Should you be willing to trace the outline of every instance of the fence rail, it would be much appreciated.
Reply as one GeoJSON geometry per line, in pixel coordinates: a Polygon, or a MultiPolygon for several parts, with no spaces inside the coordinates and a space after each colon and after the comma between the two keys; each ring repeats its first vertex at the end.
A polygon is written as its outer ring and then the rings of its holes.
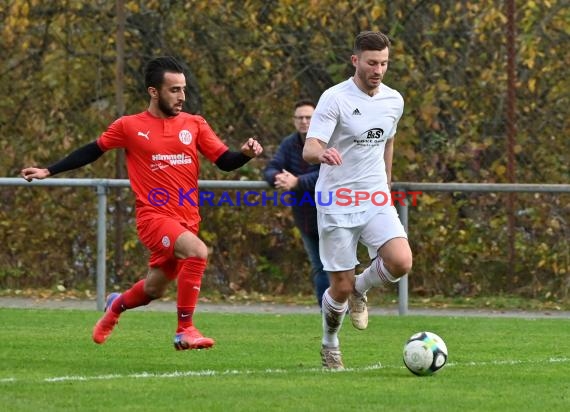
{"type": "MultiPolygon", "coordinates": [[[[97,197],[97,255],[96,278],[96,306],[98,310],[103,310],[105,304],[106,286],[106,223],[107,201],[107,189],[111,187],[130,187],[129,179],[81,179],[57,178],[27,182],[21,178],[0,178],[0,186],[61,187],[95,187],[97,197]]],[[[413,191],[422,192],[472,192],[487,193],[496,192],[519,193],[570,193],[570,184],[510,184],[488,183],[431,183],[409,182],[394,182],[391,190],[409,192],[413,191]]],[[[199,189],[251,190],[271,188],[265,181],[218,180],[198,180],[199,189]]],[[[399,300],[398,309],[400,315],[405,315],[408,311],[408,280],[406,275],[400,279],[398,296],[399,300]]],[[[408,231],[408,199],[404,199],[396,204],[402,224],[408,231]]]]}

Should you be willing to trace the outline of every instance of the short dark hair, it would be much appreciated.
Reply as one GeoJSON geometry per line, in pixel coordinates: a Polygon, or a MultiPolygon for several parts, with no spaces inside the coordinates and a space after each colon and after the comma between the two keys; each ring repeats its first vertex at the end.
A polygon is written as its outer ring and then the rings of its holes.
{"type": "Polygon", "coordinates": [[[295,102],[294,109],[297,109],[298,107],[305,106],[310,106],[314,108],[316,107],[314,101],[308,98],[304,98],[300,99],[295,102]]]}
{"type": "Polygon", "coordinates": [[[177,73],[184,73],[184,68],[174,57],[168,56],[161,56],[149,61],[145,69],[145,88],[152,87],[160,89],[164,80],[164,75],[166,72],[177,73]]]}
{"type": "Polygon", "coordinates": [[[367,31],[363,31],[358,34],[355,39],[353,53],[358,54],[364,51],[370,50],[381,51],[387,48],[389,49],[391,46],[390,38],[386,35],[381,32],[367,31]]]}

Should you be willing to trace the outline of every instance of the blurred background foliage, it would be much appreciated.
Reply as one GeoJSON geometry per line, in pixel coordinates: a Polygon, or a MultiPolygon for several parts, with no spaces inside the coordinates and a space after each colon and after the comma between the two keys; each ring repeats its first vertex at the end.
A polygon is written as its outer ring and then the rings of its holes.
{"type": "MultiPolygon", "coordinates": [[[[317,100],[325,89],[353,74],[350,59],[353,38],[360,30],[382,30],[394,39],[390,67],[385,83],[401,91],[407,104],[397,137],[393,177],[400,182],[507,182],[506,53],[506,19],[503,1],[398,0],[392,1],[340,0],[183,0],[157,1],[2,0],[0,6],[0,176],[15,177],[23,166],[51,164],[75,148],[95,139],[117,116],[144,110],[148,103],[142,73],[145,62],[158,55],[176,55],[186,64],[188,89],[186,110],[204,115],[218,133],[234,150],[247,137],[257,135],[265,147],[265,155],[236,172],[226,173],[203,161],[201,179],[261,180],[261,171],[283,137],[293,131],[291,116],[294,101],[304,96],[317,100]]],[[[416,260],[410,279],[410,293],[422,296],[472,296],[506,294],[567,301],[570,284],[569,195],[516,194],[515,204],[515,260],[507,254],[506,194],[426,193],[410,212],[409,234],[416,260]]],[[[516,181],[523,183],[569,183],[570,157],[569,121],[570,115],[569,78],[570,2],[566,0],[516,1],[516,142],[516,181]]],[[[90,189],[0,187],[0,288],[55,287],[94,289],[96,259],[95,242],[96,194],[90,189]]],[[[229,295],[241,291],[275,294],[311,294],[310,269],[287,207],[203,207],[201,235],[212,249],[203,288],[229,295]]],[[[108,228],[109,281],[119,288],[145,275],[146,254],[136,237],[129,189],[114,189],[110,194],[108,228]]],[[[124,176],[117,151],[80,170],[67,173],[65,177],[111,178],[124,176]]]]}

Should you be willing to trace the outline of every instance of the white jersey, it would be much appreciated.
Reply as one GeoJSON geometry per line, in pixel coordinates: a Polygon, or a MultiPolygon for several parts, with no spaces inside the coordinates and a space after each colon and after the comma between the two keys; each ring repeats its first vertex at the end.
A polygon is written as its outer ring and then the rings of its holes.
{"type": "Polygon", "coordinates": [[[364,211],[374,207],[390,206],[391,202],[384,159],[384,150],[387,139],[393,138],[397,129],[397,124],[403,113],[404,101],[400,93],[381,83],[378,92],[374,96],[370,96],[359,89],[352,77],[330,88],[323,93],[313,114],[307,136],[327,143],[327,147],[335,147],[342,157],[342,163],[339,167],[321,164],[319,176],[316,185],[316,204],[319,211],[326,214],[343,214],[364,211]]]}

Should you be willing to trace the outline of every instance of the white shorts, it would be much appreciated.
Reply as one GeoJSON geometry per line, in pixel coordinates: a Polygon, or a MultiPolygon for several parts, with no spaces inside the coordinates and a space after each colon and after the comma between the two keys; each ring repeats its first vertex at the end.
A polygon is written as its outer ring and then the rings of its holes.
{"type": "Polygon", "coordinates": [[[317,218],[319,234],[319,251],[324,270],[331,272],[350,270],[355,268],[359,263],[357,259],[357,247],[359,242],[367,247],[371,259],[377,256],[378,249],[391,239],[398,238],[408,238],[405,230],[399,219],[396,209],[392,206],[381,208],[372,208],[366,211],[348,214],[329,214],[317,213],[317,218]]]}

